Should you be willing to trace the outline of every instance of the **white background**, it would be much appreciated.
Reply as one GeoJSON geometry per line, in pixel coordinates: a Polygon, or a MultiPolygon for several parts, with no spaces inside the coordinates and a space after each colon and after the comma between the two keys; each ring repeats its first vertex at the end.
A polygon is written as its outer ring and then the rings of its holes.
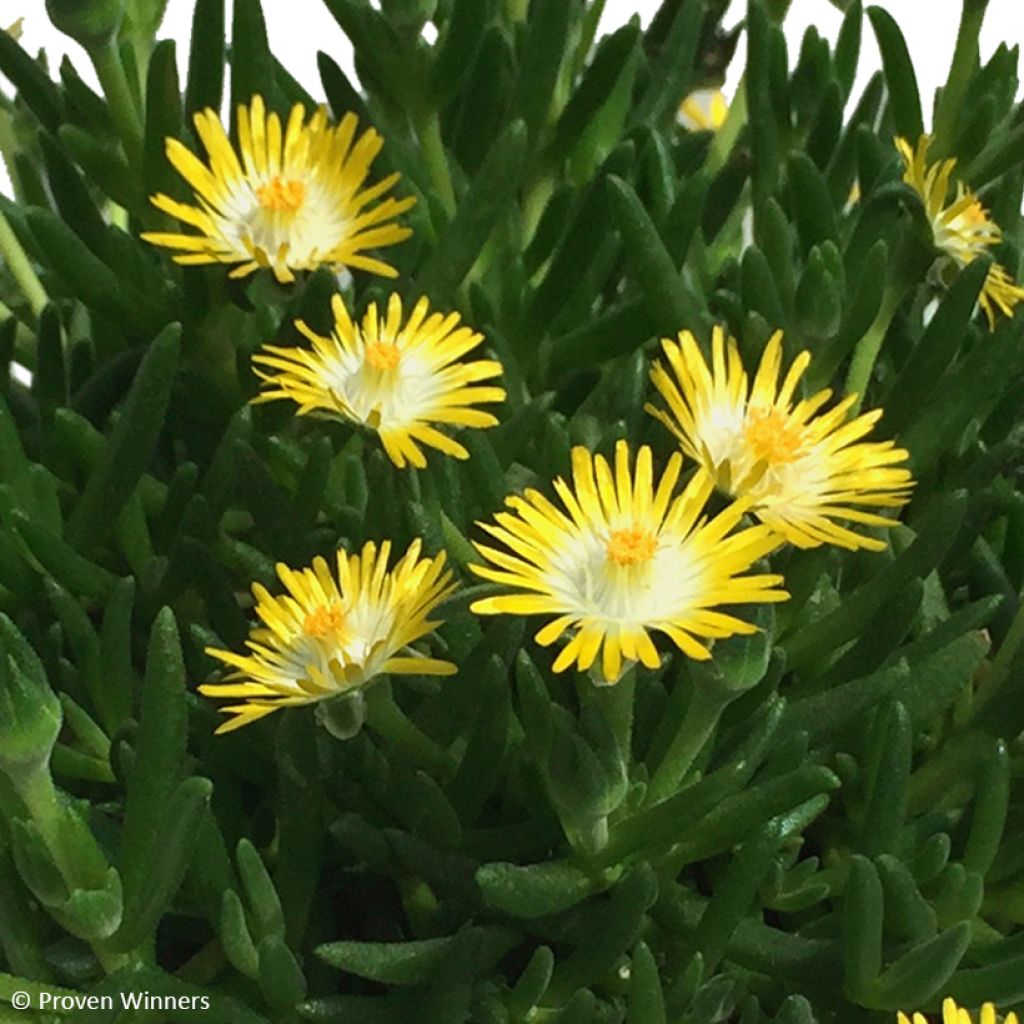
{"type": "MultiPolygon", "coordinates": [[[[314,97],[322,98],[315,62],[316,52],[322,48],[348,69],[351,63],[351,47],[321,0],[263,0],[271,46],[280,60],[314,97]]],[[[953,49],[962,0],[880,0],[903,28],[919,80],[927,123],[934,89],[945,81],[953,49]]],[[[86,79],[94,81],[87,58],[77,45],[53,29],[45,16],[43,0],[0,0],[0,27],[24,17],[22,43],[31,53],[45,47],[54,69],[66,52],[86,79]]],[[[814,24],[822,35],[834,43],[842,17],[828,0],[794,0],[786,24],[791,66],[795,61],[804,30],[814,24]]],[[[981,57],[986,59],[1000,42],[1024,45],[1024,0],[990,0],[981,40],[981,57]]],[[[169,0],[161,36],[178,39],[178,58],[184,72],[193,0],[169,0]]],[[[636,13],[645,25],[658,6],[658,0],[608,0],[601,30],[612,29],[636,13]]],[[[861,85],[880,65],[872,31],[865,22],[859,78],[861,85]]],[[[726,94],[734,92],[744,64],[743,39],[726,80],[726,94]]],[[[734,0],[724,23],[729,26],[739,21],[746,7],[745,0],[734,0]]],[[[0,166],[0,191],[9,192],[9,185],[0,166]]],[[[0,77],[0,87],[9,91],[8,83],[0,77]]]]}

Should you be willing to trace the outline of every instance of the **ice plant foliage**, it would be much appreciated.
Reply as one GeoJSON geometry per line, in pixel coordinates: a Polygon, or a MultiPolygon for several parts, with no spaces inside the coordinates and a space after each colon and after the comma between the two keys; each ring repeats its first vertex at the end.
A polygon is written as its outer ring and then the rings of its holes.
{"type": "MultiPolygon", "coordinates": [[[[975,1018],[966,1008],[958,1006],[952,998],[946,998],[942,1005],[942,1024],[1001,1024],[1018,1024],[1018,1016],[1014,1011],[1003,1017],[997,1016],[996,1008],[993,1003],[989,1002],[982,1005],[979,1015],[975,1018]]],[[[912,1017],[900,1011],[897,1016],[897,1024],[929,1024],[927,1018],[919,1012],[915,1012],[912,1017]]]]}
{"type": "Polygon", "coordinates": [[[572,484],[557,478],[553,484],[563,509],[535,489],[505,499],[509,511],[495,514],[494,521],[478,525],[502,547],[477,542],[475,547],[488,564],[470,566],[477,575],[511,591],[477,600],[470,609],[480,614],[547,615],[555,617],[536,633],[537,642],[547,647],[568,631],[571,636],[554,661],[554,672],[563,671],[575,663],[581,671],[589,669],[599,657],[603,679],[610,684],[619,679],[625,659],[657,669],[662,659],[649,633],[662,632],[686,655],[702,661],[711,656],[707,640],[757,631],[751,624],[720,610],[722,606],[786,600],[780,576],[762,573],[746,574],[755,561],[778,547],[778,540],[766,526],[737,528],[750,502],[737,502],[711,519],[704,512],[714,481],[700,470],[679,494],[674,493],[683,464],[676,453],[655,484],[651,449],[641,446],[632,467],[628,442],[618,441],[613,465],[579,445],[572,450],[572,484]]]}
{"type": "MultiPolygon", "coordinates": [[[[936,248],[962,268],[1002,242],[1002,233],[974,192],[961,181],[957,181],[954,197],[949,196],[956,159],[950,158],[929,164],[926,156],[932,139],[924,134],[913,147],[905,138],[898,138],[895,143],[904,163],[903,180],[920,196],[930,223],[936,248]]],[[[1024,298],[1024,291],[1001,264],[994,263],[988,273],[978,301],[992,329],[995,325],[997,311],[1012,317],[1015,306],[1024,298]]]]}
{"type": "Polygon", "coordinates": [[[826,412],[820,412],[833,395],[829,388],[796,402],[796,389],[812,358],[804,351],[794,361],[779,384],[782,367],[782,333],[774,334],[766,347],[751,385],[735,341],[718,326],[713,331],[710,369],[693,335],[682,331],[677,342],[665,339],[662,344],[667,365],[656,361],[650,377],[668,408],[649,403],[645,408],[672,432],[685,452],[703,466],[726,494],[747,499],[755,515],[792,544],[805,548],[832,544],[851,549],[883,550],[884,542],[843,525],[844,521],[865,526],[890,527],[895,521],[874,510],[899,508],[909,499],[912,483],[909,471],[901,465],[909,456],[891,441],[864,441],[882,414],[880,409],[846,420],[857,396],[850,395],[826,412]]]}
{"type": "Polygon", "coordinates": [[[369,541],[358,555],[338,550],[334,574],[325,558],[316,557],[311,567],[296,570],[279,563],[277,573],[287,592],[275,596],[258,583],[252,586],[260,625],[252,629],[245,654],[214,648],[206,652],[234,669],[230,681],[200,686],[200,691],[209,697],[239,701],[220,708],[231,717],[217,731],[230,732],[285,707],[311,704],[360,689],[381,674],[451,675],[457,670],[453,664],[421,654],[409,647],[432,631],[438,623],[429,619],[439,603],[455,590],[451,572],[445,568],[445,556],[421,557],[421,543],[415,540],[401,559],[390,570],[391,543],[386,541],[379,546],[369,541]]]}
{"type": "Polygon", "coordinates": [[[977,0],[941,23],[954,66],[934,99],[921,91],[896,19],[912,4],[846,1],[835,46],[813,25],[794,47],[784,1],[671,0],[598,39],[604,0],[315,0],[344,36],[296,34],[326,113],[275,55],[266,19],[284,0],[191,0],[193,43],[182,82],[172,40],[157,38],[166,0],[36,0],[26,39],[44,17],[80,43],[59,73],[0,30],[0,505],[0,1023],[86,1006],[147,986],[163,1021],[205,1005],[211,1022],[639,1024],[1021,1024],[1024,865],[1018,852],[1024,809],[1024,475],[1024,294],[1017,284],[1024,234],[1019,56],[977,0]],[[706,85],[741,77],[733,106],[706,85]],[[653,330],[668,334],[652,368],[653,330]]]}
{"type": "Polygon", "coordinates": [[[300,320],[295,326],[312,344],[312,349],[268,346],[253,358],[265,388],[257,400],[291,399],[299,405],[299,413],[352,422],[377,432],[389,457],[398,467],[427,465],[421,444],[463,460],[469,456],[466,448],[443,430],[450,427],[486,428],[498,424],[495,416],[474,406],[504,401],[505,390],[488,382],[501,375],[501,363],[488,359],[461,361],[462,357],[483,343],[483,335],[462,324],[458,313],[431,312],[428,301],[421,297],[406,320],[400,298],[391,294],[384,315],[373,302],[359,325],[352,321],[340,296],[333,297],[334,329],[330,337],[321,337],[300,320]]]}
{"type": "Polygon", "coordinates": [[[319,107],[307,123],[305,107],[295,104],[284,126],[276,112],[267,113],[261,96],[254,96],[249,106],[238,106],[238,151],[232,146],[216,112],[209,108],[194,115],[195,129],[206,151],[206,163],[174,137],[166,140],[167,158],[194,191],[194,203],[182,203],[162,193],[152,196],[153,205],[193,229],[194,233],[150,232],[142,235],[148,242],[175,250],[174,261],[183,264],[231,263],[233,277],[242,277],[262,267],[270,268],[279,282],[291,282],[297,271],[313,270],[322,265],[355,268],[394,278],[395,270],[373,251],[403,241],[411,231],[394,220],[414,204],[414,197],[382,199],[400,180],[397,172],[367,186],[371,165],[383,146],[383,138],[372,128],[358,135],[358,118],[349,112],[336,127],[329,124],[326,109],[319,107]]]}

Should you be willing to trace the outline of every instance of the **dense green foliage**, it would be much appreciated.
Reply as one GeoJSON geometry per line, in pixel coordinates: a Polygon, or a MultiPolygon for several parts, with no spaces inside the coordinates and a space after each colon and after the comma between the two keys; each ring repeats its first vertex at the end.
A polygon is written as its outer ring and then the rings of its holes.
{"type": "MultiPolygon", "coordinates": [[[[434,454],[426,471],[395,470],[372,435],[300,418],[285,403],[255,407],[251,353],[266,340],[297,345],[296,316],[326,330],[337,277],[323,269],[282,287],[266,273],[231,282],[222,267],[181,269],[138,235],[170,224],[146,199],[155,190],[187,199],[162,150],[167,134],[193,145],[191,113],[260,94],[278,111],[310,98],[274,57],[258,1],[197,0],[187,82],[178,81],[173,42],[151,42],[162,4],[132,0],[118,30],[105,2],[48,5],[71,33],[84,6],[99,12],[82,27],[107,97],[98,96],[67,63],[54,76],[0,32],[0,70],[19,92],[0,106],[0,144],[15,183],[0,226],[0,757],[0,1022],[45,1019],[7,1006],[15,990],[209,995],[211,1011],[68,1012],[66,1021],[187,1020],[456,1024],[681,1024],[893,1020],[896,1008],[936,1010],[943,996],[1024,1008],[1024,618],[1024,493],[1021,474],[1024,317],[1000,319],[993,333],[974,309],[988,262],[935,281],[929,224],[902,176],[893,138],[921,134],[922,102],[898,27],[884,10],[851,2],[834,51],[813,30],[787,55],[779,0],[749,0],[745,85],[718,133],[685,131],[675,120],[680,97],[719,77],[737,41],[721,28],[721,0],[666,0],[646,31],[632,23],[595,42],[600,1],[531,0],[324,0],[355,46],[359,88],[309,39],[333,115],[354,111],[387,139],[375,172],[400,171],[414,237],[389,251],[401,293],[462,311],[506,369],[500,427],[460,434],[473,457],[465,464],[434,454]],[[523,620],[470,615],[467,539],[509,492],[565,474],[573,442],[608,453],[618,436],[651,443],[663,463],[674,442],[643,410],[657,337],[688,327],[702,338],[723,321],[752,361],[778,326],[789,354],[812,350],[811,387],[867,381],[867,405],[886,409],[879,430],[909,449],[917,487],[885,554],[786,550],[772,558],[792,594],[752,639],[721,642],[709,667],[675,657],[602,690],[570,672],[556,677],[523,620]],[[446,604],[439,646],[461,669],[454,679],[379,681],[369,689],[369,724],[342,742],[301,708],[216,738],[217,710],[194,689],[216,671],[205,645],[242,648],[254,579],[275,589],[274,568],[383,537],[449,551],[466,588],[446,604]],[[646,786],[679,734],[695,755],[684,785],[652,804],[646,786]],[[862,31],[878,35],[885,69],[851,99],[862,31]],[[13,360],[33,371],[28,385],[6,372],[13,360]]],[[[953,68],[936,106],[936,155],[951,155],[1005,232],[998,259],[1019,270],[1024,134],[1015,49],[977,57],[981,1],[967,0],[953,68]]],[[[387,294],[388,283],[358,272],[340,285],[354,311],[387,294]]]]}

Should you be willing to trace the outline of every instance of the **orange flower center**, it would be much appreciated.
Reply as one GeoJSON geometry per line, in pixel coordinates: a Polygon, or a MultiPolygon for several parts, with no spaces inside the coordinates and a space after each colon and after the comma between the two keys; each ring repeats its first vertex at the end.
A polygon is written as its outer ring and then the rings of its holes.
{"type": "Polygon", "coordinates": [[[396,344],[384,342],[374,342],[367,345],[365,353],[365,361],[369,366],[379,370],[395,370],[401,361],[401,352],[396,344]]]}
{"type": "Polygon", "coordinates": [[[303,627],[304,631],[307,635],[316,639],[321,639],[338,633],[343,629],[345,622],[345,615],[341,608],[335,604],[318,607],[309,613],[304,620],[303,627]]]}
{"type": "Polygon", "coordinates": [[[745,440],[756,461],[762,461],[771,466],[782,465],[793,461],[799,454],[803,441],[803,430],[799,425],[791,423],[786,415],[773,408],[765,410],[751,410],[745,429],[745,440]]]}
{"type": "Polygon", "coordinates": [[[979,201],[975,201],[965,208],[962,215],[965,221],[972,226],[984,225],[987,221],[986,211],[979,201]]]}
{"type": "Polygon", "coordinates": [[[276,212],[295,213],[302,205],[306,196],[306,186],[303,181],[296,179],[284,179],[278,175],[268,183],[259,187],[256,191],[257,198],[260,204],[264,209],[276,212]]]}
{"type": "Polygon", "coordinates": [[[616,530],[611,533],[607,546],[607,557],[617,565],[623,567],[632,567],[650,560],[658,547],[656,537],[648,530],[641,527],[634,526],[629,528],[616,530]]]}

